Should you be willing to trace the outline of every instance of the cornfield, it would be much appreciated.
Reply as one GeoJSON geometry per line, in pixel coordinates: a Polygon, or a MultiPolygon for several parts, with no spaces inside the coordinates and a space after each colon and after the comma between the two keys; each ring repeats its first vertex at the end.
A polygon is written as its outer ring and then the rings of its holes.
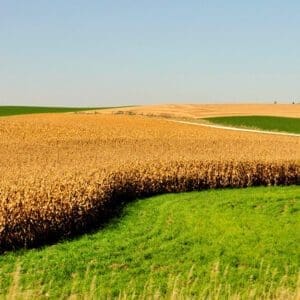
{"type": "Polygon", "coordinates": [[[155,120],[137,116],[85,114],[76,114],[50,115],[38,115],[0,118],[0,251],[22,247],[32,247],[84,232],[101,224],[118,211],[125,202],[138,198],[168,192],[180,192],[212,188],[243,187],[262,185],[287,185],[300,183],[300,139],[296,137],[277,136],[228,131],[178,124],[162,120],[155,120]]]}

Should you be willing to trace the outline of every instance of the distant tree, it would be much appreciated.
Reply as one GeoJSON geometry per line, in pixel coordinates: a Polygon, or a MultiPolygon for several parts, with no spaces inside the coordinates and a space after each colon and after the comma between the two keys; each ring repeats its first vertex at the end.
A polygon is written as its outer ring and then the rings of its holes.
{"type": "Polygon", "coordinates": [[[277,101],[275,99],[274,104],[277,104],[277,101]]]}

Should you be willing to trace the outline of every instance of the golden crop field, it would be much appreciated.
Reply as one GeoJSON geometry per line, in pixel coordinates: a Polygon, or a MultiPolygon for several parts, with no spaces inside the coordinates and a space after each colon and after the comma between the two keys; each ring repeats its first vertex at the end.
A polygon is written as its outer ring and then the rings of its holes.
{"type": "Polygon", "coordinates": [[[103,111],[97,111],[97,113],[106,114],[112,113],[134,114],[148,116],[169,117],[194,119],[199,118],[223,116],[259,115],[291,117],[300,117],[300,104],[291,105],[293,104],[218,104],[165,104],[163,105],[155,105],[141,106],[118,108],[111,109],[103,111]]]}
{"type": "Polygon", "coordinates": [[[25,246],[33,246],[82,232],[103,222],[124,202],[136,198],[160,193],[196,190],[214,187],[243,187],[255,185],[291,184],[300,183],[300,139],[296,137],[279,136],[230,131],[179,124],[165,120],[156,120],[137,116],[86,114],[36,115],[18,116],[0,119],[0,219],[0,250],[25,246]]]}

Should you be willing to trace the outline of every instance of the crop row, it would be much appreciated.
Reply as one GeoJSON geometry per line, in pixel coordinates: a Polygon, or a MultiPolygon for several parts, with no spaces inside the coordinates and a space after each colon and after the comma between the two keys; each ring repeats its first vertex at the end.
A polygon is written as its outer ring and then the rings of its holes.
{"type": "Polygon", "coordinates": [[[241,187],[264,185],[281,185],[300,184],[300,166],[292,163],[282,164],[240,163],[214,163],[188,162],[180,163],[176,162],[166,165],[149,165],[145,168],[133,168],[126,171],[108,174],[101,182],[97,175],[74,188],[75,182],[63,185],[59,182],[52,186],[52,193],[50,194],[41,190],[30,193],[23,190],[14,191],[6,195],[1,204],[0,211],[0,249],[4,250],[19,247],[29,247],[51,242],[61,238],[84,232],[101,224],[113,215],[115,215],[125,202],[135,199],[157,194],[173,192],[182,192],[212,188],[241,187]]]}

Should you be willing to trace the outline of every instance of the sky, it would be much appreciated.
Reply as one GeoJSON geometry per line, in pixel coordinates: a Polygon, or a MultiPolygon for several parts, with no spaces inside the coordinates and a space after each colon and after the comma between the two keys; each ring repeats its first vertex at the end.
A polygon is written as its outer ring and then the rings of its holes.
{"type": "Polygon", "coordinates": [[[100,106],[107,106],[166,103],[271,103],[275,101],[282,103],[300,102],[300,0],[294,0],[211,1],[191,0],[182,1],[174,0],[107,0],[0,0],[0,105],[100,106]]]}

